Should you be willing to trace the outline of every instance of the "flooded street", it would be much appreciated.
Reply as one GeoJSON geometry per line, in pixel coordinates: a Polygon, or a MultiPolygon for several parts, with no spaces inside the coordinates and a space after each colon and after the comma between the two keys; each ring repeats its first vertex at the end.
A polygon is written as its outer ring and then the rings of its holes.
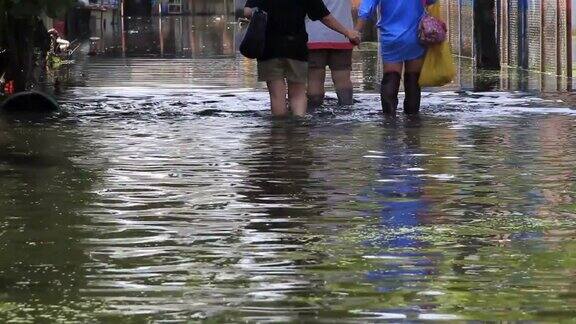
{"type": "MultiPolygon", "coordinates": [[[[112,33],[105,41],[106,53],[93,57],[81,56],[72,67],[48,78],[59,80],[53,90],[65,108],[57,115],[38,120],[0,116],[0,318],[1,322],[195,322],[363,322],[438,320],[503,320],[570,321],[576,317],[576,111],[566,102],[570,96],[549,93],[539,96],[530,91],[534,78],[517,83],[500,76],[489,78],[489,92],[477,92],[474,86],[453,86],[423,94],[423,113],[419,119],[385,119],[380,112],[379,95],[373,91],[378,80],[377,52],[368,46],[355,53],[354,76],[357,103],[351,108],[338,108],[332,92],[326,105],[301,121],[275,121],[271,119],[264,85],[256,81],[255,63],[235,55],[236,25],[225,21],[191,17],[193,24],[168,19],[165,24],[190,31],[184,42],[170,35],[174,27],[164,29],[164,38],[128,27],[123,39],[112,33]]],[[[474,77],[460,73],[461,85],[474,77]]],[[[156,30],[148,23],[139,26],[156,30]]]]}

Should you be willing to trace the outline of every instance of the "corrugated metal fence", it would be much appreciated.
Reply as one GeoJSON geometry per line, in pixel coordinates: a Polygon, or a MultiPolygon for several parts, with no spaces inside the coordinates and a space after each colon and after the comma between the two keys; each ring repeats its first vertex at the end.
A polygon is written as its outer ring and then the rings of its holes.
{"type": "MultiPolygon", "coordinates": [[[[535,71],[549,73],[568,77],[572,77],[572,4],[572,0],[495,0],[496,39],[499,43],[501,63],[506,66],[520,67],[535,71]]],[[[443,0],[443,13],[449,29],[449,37],[454,53],[464,57],[476,58],[474,36],[474,1],[491,1],[489,0],[443,0]]]]}

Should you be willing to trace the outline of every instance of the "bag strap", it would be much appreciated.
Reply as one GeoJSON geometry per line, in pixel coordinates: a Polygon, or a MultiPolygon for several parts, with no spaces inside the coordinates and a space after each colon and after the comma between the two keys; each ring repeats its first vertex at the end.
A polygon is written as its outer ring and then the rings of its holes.
{"type": "Polygon", "coordinates": [[[424,15],[429,15],[428,8],[427,0],[422,0],[422,2],[424,10],[424,15]]]}

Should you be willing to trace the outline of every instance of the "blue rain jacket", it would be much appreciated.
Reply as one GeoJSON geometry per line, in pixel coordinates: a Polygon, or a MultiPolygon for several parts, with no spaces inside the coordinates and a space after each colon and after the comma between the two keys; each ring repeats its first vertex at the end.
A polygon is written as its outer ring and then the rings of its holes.
{"type": "MultiPolygon", "coordinates": [[[[419,43],[418,36],[418,30],[419,22],[424,13],[424,5],[422,0],[363,0],[359,9],[359,17],[363,20],[369,20],[374,17],[379,7],[380,18],[377,25],[380,32],[380,47],[383,60],[388,63],[397,63],[415,59],[425,56],[426,48],[419,43]]],[[[427,4],[432,4],[436,0],[426,0],[427,4]]]]}

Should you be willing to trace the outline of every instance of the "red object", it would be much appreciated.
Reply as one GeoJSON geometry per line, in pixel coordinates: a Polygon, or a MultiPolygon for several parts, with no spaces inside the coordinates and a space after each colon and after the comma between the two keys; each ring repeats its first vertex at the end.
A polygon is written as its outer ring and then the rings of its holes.
{"type": "Polygon", "coordinates": [[[8,95],[10,95],[14,94],[15,91],[14,86],[14,81],[9,81],[5,84],[4,89],[4,93],[8,95]]]}
{"type": "Polygon", "coordinates": [[[64,37],[65,33],[65,21],[59,20],[55,20],[53,24],[53,28],[57,30],[60,35],[60,37],[64,37]]]}
{"type": "Polygon", "coordinates": [[[354,45],[348,42],[347,43],[339,42],[312,42],[308,43],[308,45],[309,50],[326,49],[347,50],[353,49],[354,45]]]}

